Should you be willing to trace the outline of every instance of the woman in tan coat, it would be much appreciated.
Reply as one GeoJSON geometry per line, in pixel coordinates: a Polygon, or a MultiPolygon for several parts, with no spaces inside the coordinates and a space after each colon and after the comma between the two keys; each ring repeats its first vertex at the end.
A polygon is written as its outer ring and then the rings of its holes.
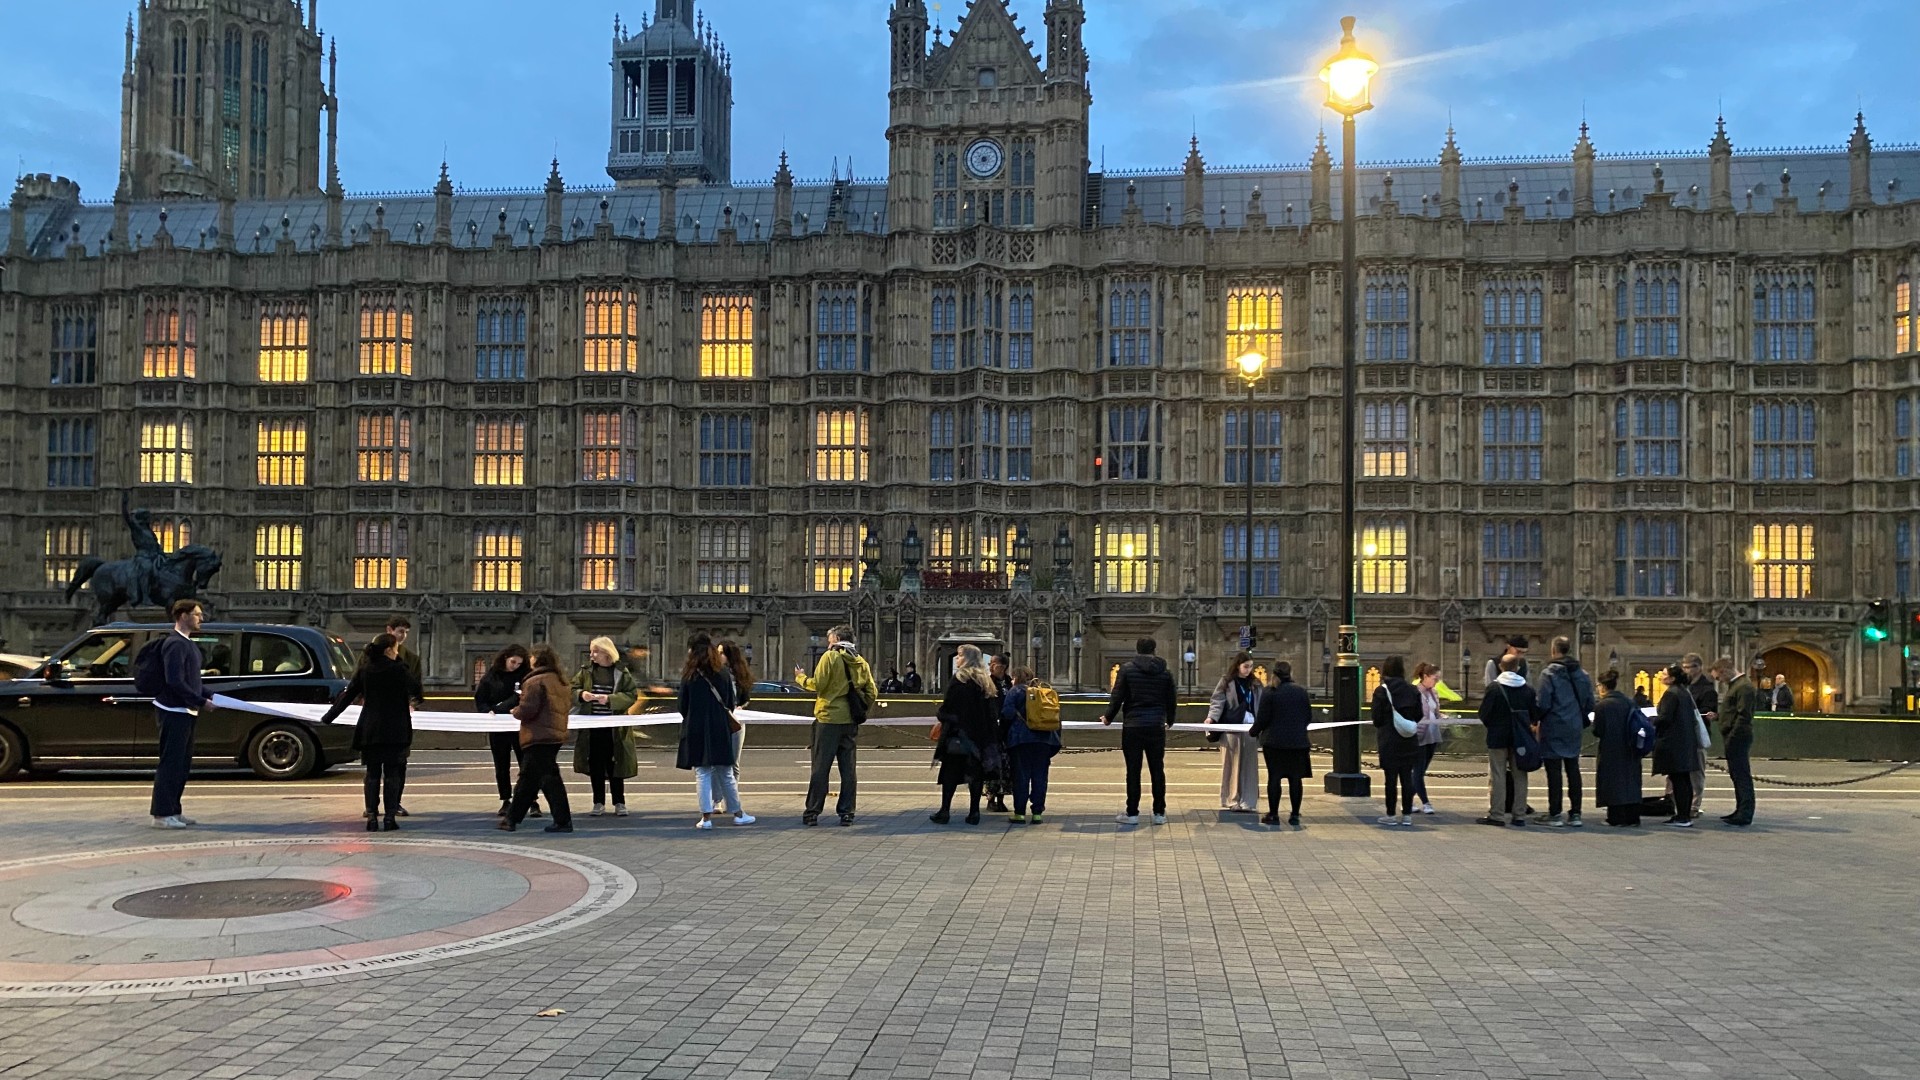
{"type": "Polygon", "coordinates": [[[532,649],[530,675],[522,682],[520,702],[511,714],[520,721],[521,771],[508,812],[496,826],[503,831],[514,831],[534,803],[536,794],[545,797],[554,820],[544,831],[551,833],[573,833],[567,796],[556,759],[566,739],[573,692],[568,680],[559,673],[559,658],[552,646],[543,644],[532,649]]]}

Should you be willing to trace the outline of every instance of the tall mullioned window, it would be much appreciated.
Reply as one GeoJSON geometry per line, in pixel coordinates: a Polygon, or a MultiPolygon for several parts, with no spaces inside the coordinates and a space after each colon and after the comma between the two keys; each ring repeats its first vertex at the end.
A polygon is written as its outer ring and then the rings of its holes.
{"type": "Polygon", "coordinates": [[[960,295],[959,342],[961,368],[1004,366],[1005,287],[1002,282],[990,280],[969,282],[960,295]]]}
{"type": "Polygon", "coordinates": [[[865,524],[845,519],[827,519],[813,523],[811,528],[808,558],[812,592],[850,592],[856,583],[859,547],[865,536],[865,524]]]}
{"type": "Polygon", "coordinates": [[[1030,137],[1011,139],[1008,150],[1007,171],[1009,187],[1005,223],[1012,227],[1032,226],[1035,222],[1035,206],[1034,191],[1036,176],[1036,140],[1030,137]]]}
{"type": "Polygon", "coordinates": [[[405,483],[411,480],[412,436],[412,416],[404,411],[359,412],[355,417],[356,443],[356,479],[362,482],[405,483]]]}
{"type": "Polygon", "coordinates": [[[300,591],[303,586],[304,549],[304,525],[297,523],[263,523],[256,526],[254,558],[255,589],[261,591],[300,591]]]}
{"type": "Polygon", "coordinates": [[[1372,478],[1403,478],[1410,474],[1412,443],[1410,433],[1410,403],[1403,400],[1367,402],[1362,408],[1361,476],[1372,478]]]}
{"type": "Polygon", "coordinates": [[[309,311],[305,301],[276,301],[262,305],[259,316],[257,379],[263,383],[303,383],[308,381],[310,368],[309,311]]]}
{"type": "Polygon", "coordinates": [[[353,522],[354,534],[353,588],[357,590],[404,590],[408,587],[410,547],[409,525],[403,518],[358,518],[353,522]]]}
{"type": "Polygon", "coordinates": [[[1162,406],[1150,402],[1111,406],[1107,409],[1101,458],[1104,463],[1103,478],[1111,480],[1148,481],[1160,479],[1163,460],[1164,436],[1162,406]]]}
{"type": "Polygon", "coordinates": [[[524,483],[527,427],[525,418],[515,415],[483,416],[475,417],[473,424],[473,485],[478,486],[518,486],[524,483]]]}
{"type": "Polygon", "coordinates": [[[957,369],[958,292],[956,287],[949,285],[936,287],[932,290],[930,309],[930,369],[934,371],[952,371],[957,369]]]}
{"type": "Polygon", "coordinates": [[[702,593],[745,594],[750,590],[751,543],[751,526],[732,523],[709,523],[700,525],[695,556],[696,590],[702,593]]]}
{"type": "Polygon", "coordinates": [[[1034,411],[1032,406],[1009,407],[1006,414],[1006,480],[1011,481],[1027,482],[1033,480],[1034,411]]]}
{"type": "Polygon", "coordinates": [[[256,423],[256,484],[263,487],[305,486],[307,476],[308,424],[303,417],[263,419],[256,423]]]}
{"type": "Polygon", "coordinates": [[[623,408],[585,410],[581,415],[581,479],[586,482],[607,483],[634,483],[637,479],[639,418],[635,410],[623,408]]]}
{"type": "Polygon", "coordinates": [[[1543,363],[1544,309],[1543,305],[1544,279],[1539,275],[1526,275],[1518,277],[1490,279],[1482,285],[1482,362],[1488,366],[1538,365],[1543,363]]]}
{"type": "Polygon", "coordinates": [[[1752,594],[1755,599],[1803,599],[1812,597],[1814,592],[1815,539],[1812,523],[1768,523],[1753,525],[1751,532],[1751,548],[1748,554],[1751,566],[1752,594]]]}
{"type": "Polygon", "coordinates": [[[157,540],[163,552],[170,554],[192,543],[190,521],[185,518],[168,516],[153,519],[152,526],[157,540]]]}
{"type": "Polygon", "coordinates": [[[518,524],[489,523],[475,526],[472,535],[472,592],[521,592],[524,554],[524,528],[518,524]]]}
{"type": "Polygon", "coordinates": [[[475,379],[482,381],[519,381],[527,378],[527,306],[523,299],[510,296],[489,296],[475,302],[475,379]]]}
{"type": "Polygon", "coordinates": [[[872,328],[871,289],[857,284],[822,287],[817,294],[815,324],[815,369],[821,371],[870,371],[872,364],[872,328]]]}
{"type": "Polygon", "coordinates": [[[731,487],[750,486],[753,482],[754,421],[750,413],[702,413],[699,420],[699,482],[704,487],[731,487]]]}
{"type": "Polygon", "coordinates": [[[929,412],[928,434],[929,444],[929,480],[933,482],[952,482],[957,476],[957,409],[953,407],[935,408],[929,412]]]}
{"type": "Polygon", "coordinates": [[[1615,335],[1616,358],[1623,359],[1648,357],[1661,358],[1682,356],[1683,343],[1681,324],[1682,292],[1680,267],[1675,264],[1635,265],[1630,274],[1621,270],[1614,279],[1615,335]]]}
{"type": "Polygon", "coordinates": [[[267,175],[270,112],[269,101],[271,47],[268,35],[255,32],[250,41],[248,144],[248,193],[251,198],[262,199],[268,196],[267,175]]]}
{"type": "Polygon", "coordinates": [[[1032,370],[1035,365],[1035,291],[1032,282],[1017,282],[1009,287],[1007,297],[1007,354],[1006,367],[1010,370],[1032,370]]]}
{"type": "Polygon", "coordinates": [[[1368,273],[1362,297],[1364,333],[1362,358],[1366,361],[1391,362],[1408,361],[1412,355],[1412,310],[1409,277],[1405,272],[1368,273]]]}
{"type": "Polygon", "coordinates": [[[1151,278],[1122,278],[1109,281],[1106,287],[1103,329],[1106,363],[1110,367],[1156,366],[1159,362],[1161,349],[1156,312],[1154,284],[1151,278]]]}
{"type": "Polygon", "coordinates": [[[1223,450],[1224,471],[1223,482],[1230,484],[1244,484],[1248,482],[1249,461],[1251,456],[1252,482],[1258,484],[1277,484],[1283,482],[1282,461],[1283,445],[1282,410],[1275,408],[1229,408],[1224,415],[1223,450]]]}
{"type": "Polygon", "coordinates": [[[1281,528],[1280,523],[1255,521],[1252,529],[1250,545],[1248,527],[1243,523],[1228,524],[1222,530],[1222,578],[1221,595],[1229,597],[1246,595],[1250,581],[1253,596],[1280,595],[1282,579],[1281,528]]]}
{"type": "Polygon", "coordinates": [[[631,519],[611,518],[593,518],[580,522],[579,553],[579,588],[583,591],[629,591],[634,588],[637,565],[637,542],[635,524],[631,519]]]}
{"type": "Polygon", "coordinates": [[[1752,329],[1753,359],[1758,362],[1809,362],[1815,360],[1816,310],[1812,270],[1775,270],[1755,274],[1752,295],[1753,324],[1752,329]]]}
{"type": "Polygon", "coordinates": [[[1753,403],[1751,410],[1751,479],[1758,481],[1789,481],[1814,479],[1816,454],[1816,415],[1814,403],[1805,401],[1762,401],[1753,403]]]}
{"type": "Polygon", "coordinates": [[[150,298],[145,303],[142,344],[142,377],[195,379],[197,370],[197,312],[193,304],[174,298],[162,299],[150,298]]]}
{"type": "Polygon", "coordinates": [[[634,373],[638,371],[639,302],[637,295],[618,288],[587,289],[583,298],[582,370],[589,374],[634,373]]]}
{"type": "Polygon", "coordinates": [[[193,148],[187,141],[189,107],[198,113],[198,93],[189,94],[189,71],[190,41],[186,25],[176,22],[171,29],[171,63],[169,121],[168,131],[170,148],[176,153],[191,155],[193,148]]]}
{"type": "Polygon", "coordinates": [[[192,421],[184,416],[145,417],[139,421],[139,482],[143,484],[178,484],[189,485],[195,482],[195,441],[192,421]]]}
{"type": "Polygon", "coordinates": [[[933,191],[932,207],[934,229],[951,228],[959,225],[959,179],[961,150],[957,140],[935,140],[934,149],[932,185],[933,191]]]}
{"type": "Polygon", "coordinates": [[[1685,464],[1683,407],[1679,397],[1655,395],[1619,399],[1615,407],[1614,433],[1616,472],[1617,477],[1680,477],[1685,464]]]}
{"type": "Polygon", "coordinates": [[[815,410],[814,425],[813,479],[817,481],[864,482],[869,478],[870,444],[870,427],[869,412],[864,406],[815,410]]]}
{"type": "Polygon", "coordinates": [[[1537,482],[1541,480],[1544,451],[1543,422],[1543,407],[1539,405],[1489,405],[1482,409],[1482,483],[1537,482]]]}
{"type": "Polygon", "coordinates": [[[49,417],[47,431],[47,488],[92,488],[96,482],[97,422],[94,417],[49,417]]]}
{"type": "Polygon", "coordinates": [[[969,444],[964,448],[961,470],[962,478],[977,478],[983,480],[1001,480],[1005,460],[1004,425],[1005,409],[1000,405],[982,404],[972,408],[971,420],[963,421],[962,432],[969,444]]]}
{"type": "Polygon", "coordinates": [[[1094,592],[1115,594],[1157,592],[1159,588],[1160,558],[1160,530],[1157,522],[1120,522],[1095,524],[1094,547],[1094,592]]]}
{"type": "Polygon", "coordinates": [[[1268,370],[1278,370],[1283,362],[1283,297],[1281,287],[1273,284],[1255,284],[1232,287],[1227,291],[1225,337],[1227,370],[1232,371],[1237,358],[1255,351],[1266,358],[1268,370]]]}
{"type": "Polygon", "coordinates": [[[94,555],[93,531],[90,525],[80,522],[64,522],[49,525],[45,528],[43,542],[43,581],[48,588],[65,586],[77,573],[81,560],[94,555]]]}
{"type": "Polygon", "coordinates": [[[1616,520],[1614,549],[1615,595],[1622,597],[1672,597],[1681,595],[1684,585],[1683,569],[1685,552],[1683,524],[1679,518],[1654,516],[1616,520]]]}
{"type": "Polygon", "coordinates": [[[701,300],[700,374],[702,378],[752,378],[755,372],[754,356],[755,302],[751,295],[708,295],[701,300]]]}
{"type": "Polygon", "coordinates": [[[393,294],[369,294],[362,301],[359,326],[359,374],[366,376],[393,376],[410,377],[413,373],[414,317],[410,302],[393,294]]]}
{"type": "Polygon", "coordinates": [[[1893,321],[1894,354],[1904,354],[1914,350],[1916,341],[1920,341],[1920,335],[1916,331],[1913,284],[1909,275],[1903,273],[1897,277],[1894,288],[1892,321],[1893,321]]]}
{"type": "Polygon", "coordinates": [[[1362,522],[1358,539],[1359,559],[1357,591],[1370,594],[1406,594],[1409,590],[1408,524],[1405,518],[1368,518],[1362,522]]]}
{"type": "Polygon", "coordinates": [[[1894,472],[1896,476],[1907,477],[1920,474],[1920,445],[1915,436],[1920,433],[1920,424],[1916,424],[1916,413],[1920,411],[1920,401],[1913,397],[1904,395],[1894,400],[1894,472]]]}
{"type": "Polygon", "coordinates": [[[97,310],[91,306],[59,305],[50,313],[50,386],[93,385],[97,380],[97,353],[98,319],[97,310]]]}
{"type": "Polygon", "coordinates": [[[1542,523],[1536,519],[1489,521],[1483,523],[1481,549],[1482,593],[1484,597],[1513,598],[1542,596],[1544,569],[1542,523]]]}

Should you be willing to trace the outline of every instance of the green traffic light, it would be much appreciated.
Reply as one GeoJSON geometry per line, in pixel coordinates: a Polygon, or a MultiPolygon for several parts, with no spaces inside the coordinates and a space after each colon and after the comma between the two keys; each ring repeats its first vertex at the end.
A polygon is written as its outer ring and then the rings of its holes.
{"type": "Polygon", "coordinates": [[[1863,633],[1866,639],[1871,641],[1878,642],[1886,640],[1889,636],[1886,630],[1876,626],[1869,626],[1863,629],[1863,633]]]}

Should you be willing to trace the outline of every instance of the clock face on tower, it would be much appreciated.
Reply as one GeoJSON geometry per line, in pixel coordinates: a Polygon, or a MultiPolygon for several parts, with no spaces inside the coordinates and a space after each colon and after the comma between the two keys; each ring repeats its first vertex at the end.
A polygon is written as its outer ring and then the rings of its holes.
{"type": "Polygon", "coordinates": [[[1003,164],[1003,151],[998,142],[990,139],[980,139],[969,145],[965,153],[965,161],[969,173],[976,178],[985,179],[998,174],[1003,164]]]}

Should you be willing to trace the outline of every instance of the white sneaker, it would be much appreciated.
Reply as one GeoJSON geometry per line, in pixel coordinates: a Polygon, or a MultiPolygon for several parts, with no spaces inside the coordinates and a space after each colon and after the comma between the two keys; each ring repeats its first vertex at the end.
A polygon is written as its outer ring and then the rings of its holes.
{"type": "Polygon", "coordinates": [[[1168,823],[1167,815],[1158,813],[1152,815],[1151,821],[1155,825],[1164,825],[1168,823]]]}
{"type": "Polygon", "coordinates": [[[1432,815],[1436,813],[1436,811],[1431,804],[1423,804],[1420,808],[1419,812],[1426,815],[1432,815]]]}
{"type": "Polygon", "coordinates": [[[1377,824],[1385,826],[1395,826],[1399,824],[1399,819],[1391,815],[1387,815],[1376,819],[1377,824]]]}
{"type": "Polygon", "coordinates": [[[196,819],[193,819],[184,815],[177,815],[182,822],[187,826],[195,826],[199,824],[196,819]]]}
{"type": "Polygon", "coordinates": [[[695,826],[697,829],[710,830],[714,827],[712,819],[704,818],[697,822],[695,826]]]}
{"type": "Polygon", "coordinates": [[[1412,817],[1409,815],[1404,815],[1399,819],[1399,824],[1404,827],[1410,827],[1413,823],[1412,817]]]}
{"type": "Polygon", "coordinates": [[[179,815],[152,818],[153,828],[180,829],[188,828],[190,823],[179,815]]]}
{"type": "Polygon", "coordinates": [[[1117,823],[1125,825],[1135,825],[1139,824],[1139,816],[1135,814],[1120,813],[1115,819],[1117,823]]]}
{"type": "Polygon", "coordinates": [[[628,809],[625,804],[615,804],[613,812],[616,817],[624,817],[628,816],[628,809]]]}
{"type": "Polygon", "coordinates": [[[590,816],[597,817],[605,815],[605,806],[601,803],[594,803],[590,811],[590,816]]]}
{"type": "Polygon", "coordinates": [[[742,813],[733,817],[733,824],[737,826],[747,826],[755,823],[757,819],[751,815],[742,813]]]}

